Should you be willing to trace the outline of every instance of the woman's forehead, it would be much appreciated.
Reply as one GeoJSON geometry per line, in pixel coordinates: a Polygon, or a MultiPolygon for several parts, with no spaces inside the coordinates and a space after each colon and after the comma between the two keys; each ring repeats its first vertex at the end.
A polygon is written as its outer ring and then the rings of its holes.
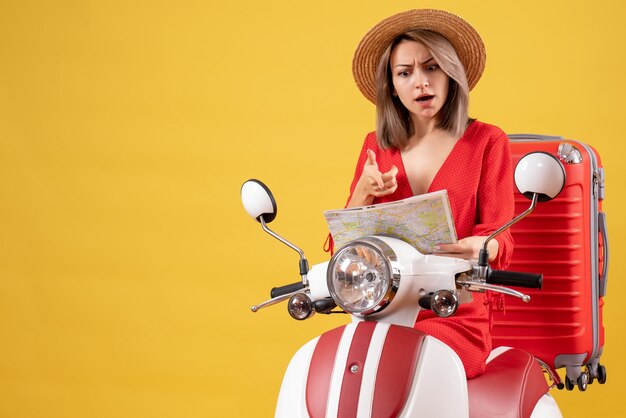
{"type": "Polygon", "coordinates": [[[406,61],[424,63],[430,60],[433,56],[430,50],[421,42],[413,40],[402,40],[392,50],[390,59],[393,64],[400,61],[406,61]]]}

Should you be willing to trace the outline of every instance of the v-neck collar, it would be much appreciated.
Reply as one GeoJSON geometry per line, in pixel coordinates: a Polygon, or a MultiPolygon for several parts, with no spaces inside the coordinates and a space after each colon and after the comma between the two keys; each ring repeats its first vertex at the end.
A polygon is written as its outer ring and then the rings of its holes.
{"type": "MultiPolygon", "coordinates": [[[[465,131],[461,137],[456,141],[453,147],[447,156],[442,164],[437,171],[425,193],[429,193],[433,191],[433,187],[437,182],[439,176],[440,178],[440,173],[443,171],[453,155],[459,151],[456,149],[460,148],[459,143],[463,142],[467,136],[469,131],[475,126],[477,121],[473,120],[467,127],[465,131]]],[[[415,194],[408,179],[407,171],[402,158],[402,154],[400,150],[398,150],[398,158],[403,170],[404,174],[404,180],[407,184],[409,190],[411,190],[411,194],[415,197],[415,194]]]]}

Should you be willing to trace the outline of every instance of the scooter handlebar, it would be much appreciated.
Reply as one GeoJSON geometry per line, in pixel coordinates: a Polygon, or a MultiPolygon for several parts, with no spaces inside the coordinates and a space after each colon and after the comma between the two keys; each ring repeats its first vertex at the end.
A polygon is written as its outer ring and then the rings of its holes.
{"type": "Polygon", "coordinates": [[[303,283],[301,281],[283,286],[276,287],[272,288],[270,294],[271,298],[273,298],[284,295],[303,289],[304,287],[303,283]]]}
{"type": "Polygon", "coordinates": [[[486,280],[486,283],[496,285],[520,287],[541,289],[542,285],[543,275],[541,274],[530,273],[501,270],[491,270],[486,280]]]}

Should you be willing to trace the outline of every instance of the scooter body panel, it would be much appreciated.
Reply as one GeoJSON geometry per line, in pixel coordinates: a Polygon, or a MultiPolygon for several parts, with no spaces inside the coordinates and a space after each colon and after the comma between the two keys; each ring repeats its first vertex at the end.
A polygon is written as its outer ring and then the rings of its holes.
{"type": "MultiPolygon", "coordinates": [[[[470,415],[467,382],[462,363],[454,351],[437,339],[409,328],[382,323],[370,323],[357,322],[332,330],[308,342],[294,355],[285,374],[278,400],[275,418],[322,418],[347,416],[346,410],[358,418],[374,418],[382,416],[394,416],[407,418],[436,416],[444,418],[475,417],[475,412],[470,415]],[[407,343],[406,336],[420,334],[419,345],[407,343]],[[371,330],[365,339],[359,325],[371,330]],[[408,364],[412,364],[410,373],[401,374],[408,364]],[[360,359],[355,347],[367,355],[360,359]],[[413,357],[416,361],[407,363],[405,359],[413,357]]],[[[544,394],[535,405],[529,418],[563,418],[555,401],[549,394],[544,394]]],[[[507,351],[500,349],[496,350],[490,360],[507,351]]],[[[515,410],[524,408],[512,408],[509,413],[516,417],[515,410]]],[[[521,416],[528,417],[528,411],[521,416]]]]}
{"type": "Polygon", "coordinates": [[[298,418],[339,417],[344,416],[346,410],[356,411],[357,418],[368,418],[391,414],[401,417],[436,416],[443,418],[469,417],[465,374],[462,363],[454,351],[438,340],[409,328],[380,323],[364,323],[361,328],[372,328],[369,338],[363,338],[364,333],[357,322],[341,327],[341,337],[334,351],[324,347],[324,336],[314,339],[301,348],[292,358],[282,384],[275,416],[279,418],[298,418]],[[415,358],[408,373],[401,374],[408,363],[402,364],[401,358],[415,358]],[[406,335],[414,336],[419,333],[420,344],[407,344],[406,335]],[[319,376],[319,369],[333,370],[330,374],[319,376]],[[441,388],[445,388],[445,399],[441,395],[441,388]],[[359,357],[359,351],[366,353],[365,357],[359,357]],[[397,369],[388,366],[397,363],[397,369]],[[322,358],[316,350],[323,351],[322,358]]]}
{"type": "Polygon", "coordinates": [[[553,397],[549,394],[545,394],[537,403],[534,409],[530,418],[563,418],[563,417],[557,404],[553,397]]]}
{"type": "Polygon", "coordinates": [[[462,418],[469,417],[469,411],[466,378],[465,372],[460,359],[456,353],[442,342],[433,337],[428,336],[425,340],[422,349],[410,396],[403,411],[400,416],[408,418],[419,417],[441,417],[450,418],[455,417],[462,418]],[[444,394],[442,397],[442,388],[445,388],[444,394]]]}
{"type": "Polygon", "coordinates": [[[306,403],[306,386],[308,374],[312,356],[318,341],[319,336],[307,343],[298,350],[292,358],[284,375],[279,394],[275,414],[275,418],[309,418],[306,403]]]}

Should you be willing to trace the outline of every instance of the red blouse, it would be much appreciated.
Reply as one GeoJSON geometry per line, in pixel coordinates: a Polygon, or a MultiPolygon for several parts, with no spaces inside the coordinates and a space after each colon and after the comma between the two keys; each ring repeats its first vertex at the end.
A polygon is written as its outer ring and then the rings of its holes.
{"type": "MultiPolygon", "coordinates": [[[[458,238],[488,235],[512,219],[514,214],[514,187],[509,143],[506,135],[500,128],[474,120],[457,142],[432,181],[428,192],[447,189],[458,238]]],[[[421,311],[414,327],[441,340],[453,348],[463,361],[468,378],[476,377],[484,371],[485,360],[491,350],[490,323],[487,298],[482,293],[473,293],[473,301],[460,306],[455,316],[443,319],[436,317],[431,311],[421,311]]],[[[393,194],[375,199],[374,203],[390,202],[413,196],[405,171],[400,151],[396,149],[383,150],[378,147],[375,131],[367,135],[358,160],[350,191],[351,195],[361,175],[367,156],[367,148],[375,151],[379,172],[386,172],[394,165],[399,169],[396,177],[398,188],[393,194]]],[[[499,250],[495,260],[491,264],[493,268],[503,269],[508,266],[513,250],[513,239],[507,230],[497,237],[499,250]]]]}

